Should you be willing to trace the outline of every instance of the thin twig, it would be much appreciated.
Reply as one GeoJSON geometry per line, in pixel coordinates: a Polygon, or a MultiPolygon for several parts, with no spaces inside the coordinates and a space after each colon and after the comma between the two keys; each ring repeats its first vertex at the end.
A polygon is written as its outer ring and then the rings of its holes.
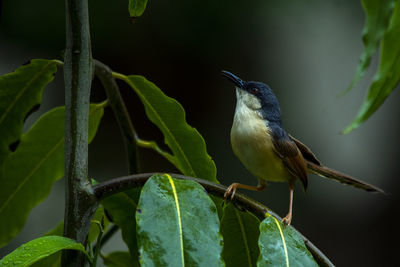
{"type": "MultiPolygon", "coordinates": [[[[96,197],[100,200],[112,195],[137,187],[143,186],[146,181],[153,175],[158,174],[159,173],[142,173],[123,177],[115,178],[101,183],[93,187],[96,197]]],[[[265,219],[266,212],[279,220],[283,220],[277,214],[262,204],[242,194],[237,192],[232,200],[233,204],[241,209],[247,210],[255,215],[261,220],[265,219]]],[[[222,199],[227,188],[228,187],[218,184],[205,180],[179,174],[169,174],[175,178],[194,181],[200,184],[210,193],[221,198],[222,199]]],[[[331,267],[334,266],[326,256],[305,237],[299,233],[303,239],[307,247],[314,257],[317,262],[320,266],[327,266],[331,267]]],[[[287,226],[293,228],[292,226],[287,226]]]]}

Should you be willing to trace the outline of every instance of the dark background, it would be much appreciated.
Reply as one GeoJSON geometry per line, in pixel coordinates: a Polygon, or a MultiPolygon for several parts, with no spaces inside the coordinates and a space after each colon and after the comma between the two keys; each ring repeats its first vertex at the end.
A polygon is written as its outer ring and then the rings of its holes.
{"type": "MultiPolygon", "coordinates": [[[[355,89],[343,97],[336,97],[351,83],[362,49],[361,34],[364,22],[364,14],[359,1],[330,0],[290,1],[201,0],[183,1],[149,1],[145,15],[130,24],[127,8],[128,1],[91,0],[90,5],[91,32],[93,55],[119,73],[143,75],[157,85],[168,95],[177,99],[185,107],[188,122],[200,132],[206,140],[208,152],[216,162],[219,180],[227,186],[233,181],[256,185],[256,179],[243,167],[230,148],[229,137],[235,103],[234,87],[219,75],[222,69],[231,71],[246,80],[258,80],[270,84],[280,101],[284,126],[290,133],[308,145],[326,165],[346,172],[378,186],[390,193],[386,196],[368,193],[314,176],[310,176],[310,185],[306,194],[297,184],[295,196],[293,225],[313,242],[338,266],[391,266],[397,258],[399,233],[395,226],[399,209],[399,184],[397,168],[400,156],[398,145],[400,115],[399,90],[395,91],[371,119],[357,130],[347,135],[338,134],[355,116],[364,98],[366,90],[377,67],[378,57],[374,58],[371,69],[355,89]]],[[[31,58],[60,58],[65,42],[64,1],[38,0],[5,0],[3,4],[0,26],[0,74],[11,72],[31,58]]],[[[90,175],[99,180],[127,174],[123,145],[111,111],[107,108],[97,136],[90,146],[90,175]]],[[[39,236],[57,224],[63,217],[64,180],[56,182],[48,199],[32,211],[24,229],[9,245],[0,250],[1,257],[22,243],[39,236]]],[[[156,139],[161,145],[162,137],[159,131],[145,119],[143,108],[132,91],[121,83],[121,90],[140,136],[146,139],[156,139]]],[[[287,213],[288,199],[287,184],[271,183],[263,193],[244,192],[263,203],[283,216],[287,213]]],[[[46,88],[41,109],[28,119],[28,128],[44,111],[64,103],[62,71],[59,71],[54,82],[46,88]]],[[[142,171],[175,171],[166,161],[151,151],[140,150],[142,171]]],[[[125,249],[119,234],[106,246],[105,251],[125,249]]],[[[93,84],[93,101],[102,101],[105,96],[96,79],[93,84]]]]}

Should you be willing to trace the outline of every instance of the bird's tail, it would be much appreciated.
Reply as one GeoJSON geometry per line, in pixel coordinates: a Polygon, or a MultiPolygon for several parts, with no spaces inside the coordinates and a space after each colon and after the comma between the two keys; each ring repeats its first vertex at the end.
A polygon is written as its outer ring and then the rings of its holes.
{"type": "Polygon", "coordinates": [[[376,192],[385,193],[383,190],[377,187],[367,183],[359,180],[350,176],[339,172],[322,165],[318,165],[314,163],[307,161],[307,167],[310,171],[311,172],[320,176],[326,178],[332,179],[342,183],[356,187],[370,192],[376,192]]]}

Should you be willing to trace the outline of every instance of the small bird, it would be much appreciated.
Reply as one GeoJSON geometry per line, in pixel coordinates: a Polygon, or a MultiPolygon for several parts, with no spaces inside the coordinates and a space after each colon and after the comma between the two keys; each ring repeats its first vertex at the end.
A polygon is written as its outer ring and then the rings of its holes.
{"type": "Polygon", "coordinates": [[[226,200],[230,195],[233,199],[237,188],[259,191],[265,190],[266,181],[281,182],[289,182],[289,212],[282,220],[284,224],[290,225],[292,218],[293,196],[295,180],[300,180],[305,191],[308,185],[308,172],[368,191],[385,193],[383,190],[372,185],[356,179],[348,175],[329,168],[321,164],[314,154],[308,147],[288,133],[282,128],[280,106],[276,97],[270,88],[262,82],[244,81],[235,75],[227,71],[222,71],[222,75],[235,84],[237,100],[233,123],[230,134],[232,148],[235,154],[249,171],[258,179],[258,186],[253,186],[236,183],[231,184],[227,189],[224,196],[226,200]]]}

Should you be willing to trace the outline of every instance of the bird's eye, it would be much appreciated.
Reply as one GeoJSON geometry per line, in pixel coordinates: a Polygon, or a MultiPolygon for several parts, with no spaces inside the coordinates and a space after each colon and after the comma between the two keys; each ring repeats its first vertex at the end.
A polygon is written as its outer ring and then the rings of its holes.
{"type": "Polygon", "coordinates": [[[250,92],[253,94],[257,94],[259,91],[259,89],[255,87],[254,87],[250,89],[250,92]]]}

